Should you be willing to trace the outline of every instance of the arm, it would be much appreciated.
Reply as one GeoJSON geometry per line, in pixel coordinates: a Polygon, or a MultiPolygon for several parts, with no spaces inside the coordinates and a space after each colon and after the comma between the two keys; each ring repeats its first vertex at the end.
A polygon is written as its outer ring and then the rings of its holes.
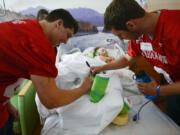
{"type": "Polygon", "coordinates": [[[171,95],[180,94],[180,82],[176,82],[176,83],[169,85],[171,84],[161,86],[160,89],[159,94],[161,95],[159,96],[164,96],[171,95]]]}
{"type": "Polygon", "coordinates": [[[8,100],[6,105],[7,107],[8,112],[13,116],[14,120],[14,121],[19,120],[19,113],[17,109],[11,104],[10,100],[8,100]]]}
{"type": "Polygon", "coordinates": [[[136,58],[137,57],[132,57],[127,54],[123,56],[115,60],[114,60],[111,62],[107,64],[101,66],[93,67],[92,68],[93,73],[91,74],[94,74],[100,72],[104,70],[109,70],[118,69],[126,67],[131,64],[135,62],[136,58]]]}
{"type": "MultiPolygon", "coordinates": [[[[180,82],[177,82],[173,84],[162,85],[160,86],[159,95],[162,96],[166,96],[171,95],[180,94],[180,82]]],[[[156,95],[156,89],[158,85],[156,81],[155,83],[155,80],[151,78],[152,80],[152,82],[148,83],[142,83],[136,82],[138,86],[140,92],[144,94],[151,95],[157,96],[156,95]]]]}
{"type": "Polygon", "coordinates": [[[55,82],[54,78],[47,77],[35,75],[31,75],[31,79],[33,84],[34,85],[39,97],[41,102],[49,109],[51,109],[56,107],[65,105],[69,104],[81,96],[89,91],[91,87],[93,81],[89,78],[91,77],[86,77],[83,81],[83,82],[79,88],[74,89],[70,90],[66,90],[58,89],[55,82]]]}

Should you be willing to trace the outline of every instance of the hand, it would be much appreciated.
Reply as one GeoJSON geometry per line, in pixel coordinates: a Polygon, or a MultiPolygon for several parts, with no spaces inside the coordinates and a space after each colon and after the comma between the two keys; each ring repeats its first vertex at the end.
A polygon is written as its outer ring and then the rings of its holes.
{"type": "Polygon", "coordinates": [[[14,121],[19,120],[19,113],[17,109],[9,102],[11,101],[8,101],[6,105],[7,107],[8,112],[13,115],[14,121]]]}
{"type": "Polygon", "coordinates": [[[136,82],[137,85],[140,92],[147,95],[156,96],[156,89],[158,85],[156,81],[155,80],[151,78],[152,81],[149,83],[144,83],[136,82]]]}
{"type": "Polygon", "coordinates": [[[88,76],[86,77],[85,77],[80,87],[81,87],[81,90],[82,88],[85,92],[86,93],[91,89],[93,82],[93,80],[88,76]]]}
{"type": "Polygon", "coordinates": [[[112,62],[110,61],[116,60],[112,57],[107,57],[108,59],[107,58],[107,63],[112,62]]]}
{"type": "Polygon", "coordinates": [[[116,59],[113,57],[109,57],[109,58],[111,61],[116,59]]]}
{"type": "Polygon", "coordinates": [[[103,71],[102,66],[95,66],[97,67],[92,67],[90,71],[90,75],[94,75],[102,71],[102,69],[103,71]]]}

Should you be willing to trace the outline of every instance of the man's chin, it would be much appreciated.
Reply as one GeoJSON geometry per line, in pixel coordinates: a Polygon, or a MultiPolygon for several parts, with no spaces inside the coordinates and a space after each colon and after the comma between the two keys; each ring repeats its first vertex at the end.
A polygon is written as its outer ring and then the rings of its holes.
{"type": "Polygon", "coordinates": [[[136,38],[136,40],[139,40],[143,35],[144,34],[139,34],[136,38]]]}
{"type": "Polygon", "coordinates": [[[137,40],[139,38],[135,37],[131,37],[129,38],[124,39],[126,40],[137,40]]]}
{"type": "Polygon", "coordinates": [[[128,40],[137,40],[143,35],[139,35],[137,36],[132,37],[128,40]]]}

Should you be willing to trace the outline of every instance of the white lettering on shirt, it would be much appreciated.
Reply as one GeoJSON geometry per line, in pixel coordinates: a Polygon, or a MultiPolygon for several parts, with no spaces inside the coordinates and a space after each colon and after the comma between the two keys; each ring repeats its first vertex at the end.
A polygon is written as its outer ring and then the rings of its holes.
{"type": "Polygon", "coordinates": [[[26,22],[21,20],[15,20],[11,22],[14,24],[26,24],[26,22]]]}
{"type": "Polygon", "coordinates": [[[163,47],[163,43],[159,43],[159,46],[162,47],[163,47]]]}
{"type": "Polygon", "coordinates": [[[147,51],[142,51],[142,56],[143,56],[150,59],[158,60],[162,63],[164,64],[168,64],[166,57],[167,56],[162,56],[162,55],[154,51],[149,51],[145,50],[147,51]]]}
{"type": "Polygon", "coordinates": [[[140,45],[141,50],[143,51],[147,50],[148,51],[152,51],[153,50],[152,45],[151,43],[143,42],[141,42],[140,45]]]}
{"type": "Polygon", "coordinates": [[[154,70],[159,73],[162,74],[163,74],[164,77],[169,84],[173,84],[174,83],[170,77],[170,75],[165,71],[163,69],[156,66],[154,66],[154,70]]]}

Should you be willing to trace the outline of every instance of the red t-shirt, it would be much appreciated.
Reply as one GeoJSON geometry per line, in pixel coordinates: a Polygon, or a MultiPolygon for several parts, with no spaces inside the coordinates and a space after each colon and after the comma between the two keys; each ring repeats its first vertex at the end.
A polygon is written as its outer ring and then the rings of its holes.
{"type": "Polygon", "coordinates": [[[179,24],[180,16],[180,10],[161,10],[161,11],[153,37],[152,41],[147,34],[145,34],[141,36],[137,41],[133,40],[129,42],[128,51],[128,55],[133,56],[133,57],[142,55],[143,56],[153,65],[155,70],[159,73],[163,74],[168,83],[172,84],[173,83],[177,81],[180,81],[180,22],[179,24]]]}
{"type": "Polygon", "coordinates": [[[11,85],[16,82],[19,78],[25,78],[30,79],[30,75],[32,74],[50,77],[56,77],[57,73],[57,70],[55,66],[55,57],[56,57],[53,46],[45,36],[41,27],[37,20],[15,20],[8,22],[0,23],[0,129],[4,124],[7,119],[8,119],[8,115],[6,109],[3,105],[3,103],[9,98],[4,95],[6,90],[7,86],[11,85]]]}

